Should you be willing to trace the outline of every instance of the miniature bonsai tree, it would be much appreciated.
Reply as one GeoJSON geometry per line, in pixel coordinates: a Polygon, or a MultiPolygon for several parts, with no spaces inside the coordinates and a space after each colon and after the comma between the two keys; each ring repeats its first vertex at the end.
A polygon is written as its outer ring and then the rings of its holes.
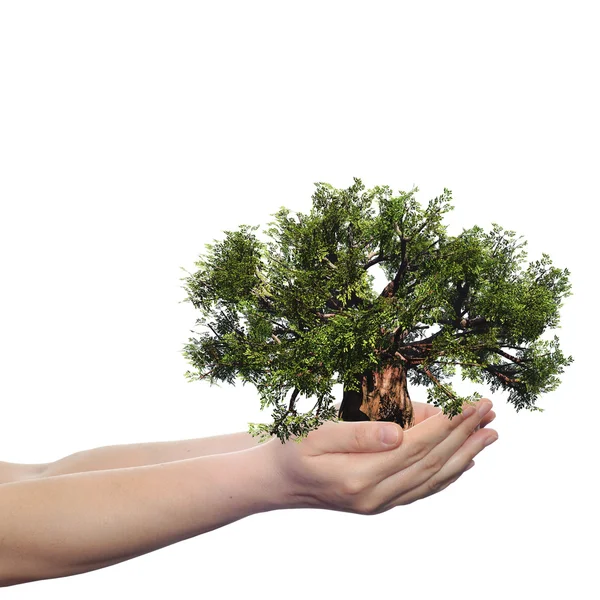
{"type": "Polygon", "coordinates": [[[272,424],[250,424],[249,432],[264,439],[275,434],[283,443],[294,435],[297,441],[328,419],[393,421],[406,429],[414,423],[408,384],[428,386],[428,400],[451,418],[461,412],[463,405],[481,397],[477,394],[462,398],[449,383],[458,368],[462,378],[508,392],[508,401],[519,409],[542,410],[534,405],[541,394],[554,390],[560,383],[558,376],[573,359],[562,354],[558,339],[541,339],[546,330],[558,327],[561,301],[570,294],[569,271],[554,267],[548,255],[526,265],[525,241],[495,224],[489,233],[476,225],[450,237],[442,217],[452,209],[449,189],[422,208],[414,197],[416,189],[394,195],[387,185],[366,191],[359,178],[345,191],[324,183],[317,183],[310,214],[294,213],[282,207],[259,238],[257,226],[242,226],[209,245],[185,280],[186,300],[202,313],[196,324],[203,329],[185,344],[184,355],[195,370],[186,372],[187,379],[234,383],[236,379],[256,385],[262,408],[272,407],[272,424]],[[382,269],[388,283],[380,290],[374,290],[372,269],[382,269]],[[335,384],[343,384],[343,399],[338,414],[332,390],[335,384]],[[315,403],[310,411],[300,414],[296,405],[302,396],[315,403]]]}

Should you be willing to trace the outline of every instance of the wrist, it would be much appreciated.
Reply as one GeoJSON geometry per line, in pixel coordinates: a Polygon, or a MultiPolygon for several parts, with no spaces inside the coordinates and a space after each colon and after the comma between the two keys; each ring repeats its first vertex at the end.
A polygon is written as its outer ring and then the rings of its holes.
{"type": "MultiPolygon", "coordinates": [[[[239,487],[239,482],[243,482],[246,496],[250,505],[251,512],[263,512],[291,508],[290,502],[285,479],[282,475],[274,456],[273,449],[274,444],[280,444],[279,440],[271,440],[258,446],[237,452],[239,463],[239,471],[237,475],[237,487],[239,487]]],[[[234,484],[234,478],[226,479],[225,486],[234,484]]]]}
{"type": "Polygon", "coordinates": [[[257,480],[262,481],[263,489],[268,495],[268,510],[317,507],[310,493],[306,488],[304,478],[298,478],[290,477],[289,463],[295,464],[297,460],[285,460],[289,453],[296,455],[296,442],[291,439],[283,444],[279,439],[275,438],[243,453],[249,456],[255,456],[256,462],[260,464],[261,474],[257,480]]]}
{"type": "Polygon", "coordinates": [[[188,477],[192,479],[188,504],[191,516],[193,535],[201,534],[239,519],[258,513],[287,508],[282,483],[267,447],[268,442],[260,446],[244,450],[183,461],[191,467],[188,477]]]}

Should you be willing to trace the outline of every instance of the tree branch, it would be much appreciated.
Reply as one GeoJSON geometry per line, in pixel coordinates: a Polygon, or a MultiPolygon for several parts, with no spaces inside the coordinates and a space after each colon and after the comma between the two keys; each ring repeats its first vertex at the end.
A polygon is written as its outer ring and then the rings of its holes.
{"type": "Polygon", "coordinates": [[[429,246],[422,251],[415,257],[415,261],[417,260],[428,253],[431,248],[432,248],[441,241],[441,238],[437,238],[439,239],[434,240],[429,246]]]}
{"type": "Polygon", "coordinates": [[[337,266],[333,263],[332,263],[330,259],[327,256],[322,259],[332,268],[332,269],[337,270],[337,266]]]}
{"type": "Polygon", "coordinates": [[[363,266],[364,270],[368,270],[371,267],[377,264],[386,260],[387,260],[387,257],[378,253],[376,253],[374,258],[369,258],[368,256],[368,262],[363,266]]]}
{"type": "Polygon", "coordinates": [[[256,294],[257,299],[260,307],[261,308],[267,312],[273,314],[274,310],[271,303],[268,299],[263,296],[256,294]]]}
{"type": "Polygon", "coordinates": [[[453,304],[453,308],[458,319],[462,318],[467,311],[461,313],[461,309],[467,298],[470,288],[468,281],[463,283],[459,282],[456,284],[457,292],[457,296],[453,304]]]}
{"type": "Polygon", "coordinates": [[[401,241],[401,253],[402,255],[401,264],[397,273],[393,280],[388,283],[380,295],[382,297],[393,297],[396,293],[399,287],[401,281],[404,275],[407,271],[409,265],[406,259],[406,240],[403,238],[401,241]]]}
{"type": "Polygon", "coordinates": [[[294,387],[288,408],[288,413],[291,413],[295,415],[297,414],[295,406],[296,402],[296,400],[299,394],[299,389],[294,387]]]}
{"type": "Polygon", "coordinates": [[[437,332],[426,338],[411,343],[414,345],[421,345],[430,346],[433,341],[443,333],[446,331],[443,327],[437,332]]]}
{"type": "Polygon", "coordinates": [[[403,345],[402,348],[405,349],[411,349],[415,350],[420,353],[424,351],[425,349],[430,350],[432,349],[432,343],[426,342],[427,343],[422,342],[418,341],[420,342],[415,342],[408,344],[403,345]]]}
{"type": "Polygon", "coordinates": [[[524,362],[523,359],[513,356],[505,352],[498,348],[490,348],[491,351],[511,361],[516,364],[520,364],[524,362]]]}
{"type": "Polygon", "coordinates": [[[468,366],[473,367],[477,367],[484,368],[484,365],[483,365],[479,363],[461,362],[453,361],[431,361],[433,364],[448,365],[468,366]]]}
{"type": "Polygon", "coordinates": [[[516,386],[519,382],[518,380],[511,378],[504,374],[494,368],[495,367],[491,365],[483,369],[487,372],[504,382],[507,386],[512,387],[516,386]]]}
{"type": "Polygon", "coordinates": [[[420,366],[427,377],[438,387],[450,398],[453,400],[456,400],[456,395],[451,392],[431,373],[427,367],[420,366]]]}
{"type": "Polygon", "coordinates": [[[342,309],[342,305],[337,298],[333,297],[330,297],[325,303],[325,305],[329,308],[336,310],[340,310],[342,309]]]}
{"type": "Polygon", "coordinates": [[[469,328],[473,328],[481,326],[488,326],[490,325],[486,318],[481,316],[478,316],[472,319],[464,319],[460,322],[460,326],[464,329],[469,328]]]}
{"type": "Polygon", "coordinates": [[[221,339],[222,337],[213,327],[209,322],[205,323],[205,324],[213,333],[218,339],[221,339]]]}
{"type": "MultiPolygon", "coordinates": [[[[397,342],[401,341],[409,334],[418,330],[429,329],[430,325],[418,325],[409,329],[405,329],[399,336],[398,334],[401,328],[399,327],[394,330],[394,336],[397,336],[397,342]]],[[[414,343],[419,343],[418,341],[414,343]]]]}
{"type": "Polygon", "coordinates": [[[211,377],[214,372],[215,372],[219,365],[216,365],[206,373],[203,374],[198,377],[198,380],[201,381],[209,377],[211,377]]]}
{"type": "Polygon", "coordinates": [[[392,348],[395,348],[400,341],[411,331],[407,329],[408,330],[401,331],[401,327],[398,327],[394,330],[393,335],[392,344],[392,348]]]}

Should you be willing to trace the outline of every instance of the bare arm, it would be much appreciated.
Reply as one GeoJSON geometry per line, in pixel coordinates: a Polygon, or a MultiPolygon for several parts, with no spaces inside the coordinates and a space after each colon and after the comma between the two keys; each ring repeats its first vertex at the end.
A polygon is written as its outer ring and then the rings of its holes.
{"type": "MultiPolygon", "coordinates": [[[[30,465],[37,476],[45,477],[90,471],[142,466],[239,451],[259,446],[259,437],[253,437],[247,432],[234,433],[203,438],[183,440],[107,446],[78,452],[74,454],[45,465],[30,465]]],[[[340,402],[335,407],[339,410],[340,402]]]]}
{"type": "Polygon", "coordinates": [[[277,509],[283,507],[276,479],[264,459],[264,453],[260,447],[245,451],[147,466],[66,475],[8,483],[0,486],[0,586],[71,575],[106,567],[218,528],[254,513],[277,509]]]}
{"type": "Polygon", "coordinates": [[[0,461],[0,484],[8,483],[16,481],[20,481],[37,478],[44,472],[48,465],[46,464],[24,464],[0,461]]]}
{"type": "Polygon", "coordinates": [[[198,535],[256,513],[285,508],[320,508],[374,515],[443,490],[474,464],[472,458],[497,437],[496,432],[478,428],[492,403],[483,400],[451,421],[437,413],[405,432],[393,423],[360,422],[352,423],[325,423],[299,444],[290,441],[284,445],[276,440],[242,451],[145,466],[18,480],[0,486],[0,586],[72,575],[106,567],[198,535]],[[391,432],[391,440],[380,435],[391,432]]]}
{"type": "Polygon", "coordinates": [[[44,465],[40,473],[40,477],[50,477],[60,475],[101,470],[143,466],[240,451],[257,446],[259,441],[259,437],[253,437],[246,432],[240,432],[224,435],[185,440],[116,445],[84,450],[44,465]]]}
{"type": "MultiPolygon", "coordinates": [[[[12,481],[92,471],[142,466],[239,451],[259,446],[258,437],[253,437],[246,432],[233,433],[209,437],[184,440],[105,446],[78,452],[50,463],[29,465],[0,462],[0,484],[12,481]]],[[[413,402],[416,423],[439,412],[439,409],[427,404],[413,402]]],[[[481,423],[483,428],[491,419],[487,417],[481,423]]],[[[339,410],[340,402],[335,407],[339,410]]],[[[496,416],[492,411],[490,417],[496,416]]]]}

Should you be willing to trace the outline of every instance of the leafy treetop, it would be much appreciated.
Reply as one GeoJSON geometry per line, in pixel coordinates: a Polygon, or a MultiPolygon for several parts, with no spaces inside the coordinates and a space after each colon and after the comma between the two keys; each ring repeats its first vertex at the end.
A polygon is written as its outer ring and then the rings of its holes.
{"type": "Polygon", "coordinates": [[[208,246],[206,253],[195,262],[196,270],[185,278],[187,298],[202,315],[196,322],[204,330],[188,341],[183,353],[195,370],[186,372],[187,379],[234,383],[236,379],[256,385],[262,408],[273,406],[273,424],[249,424],[252,435],[277,435],[283,442],[293,435],[300,439],[325,421],[336,417],[332,387],[340,382],[347,389],[356,389],[362,373],[377,371],[389,363],[403,367],[411,384],[428,385],[428,400],[452,417],[477,396],[460,397],[448,382],[458,367],[464,379],[509,392],[508,401],[519,409],[542,410],[534,406],[539,395],[556,389],[559,376],[572,360],[560,351],[558,339],[541,340],[546,329],[558,327],[561,301],[570,294],[569,271],[554,267],[548,255],[526,265],[525,241],[496,224],[488,233],[476,225],[450,237],[442,217],[452,209],[449,189],[423,207],[413,198],[418,188],[394,195],[387,185],[367,190],[358,178],[349,189],[337,189],[326,183],[317,183],[308,215],[281,207],[260,240],[257,226],[243,225],[208,246]],[[381,268],[389,281],[383,290],[374,290],[372,269],[381,268]],[[311,411],[299,415],[295,405],[300,396],[316,400],[311,411]]]}

